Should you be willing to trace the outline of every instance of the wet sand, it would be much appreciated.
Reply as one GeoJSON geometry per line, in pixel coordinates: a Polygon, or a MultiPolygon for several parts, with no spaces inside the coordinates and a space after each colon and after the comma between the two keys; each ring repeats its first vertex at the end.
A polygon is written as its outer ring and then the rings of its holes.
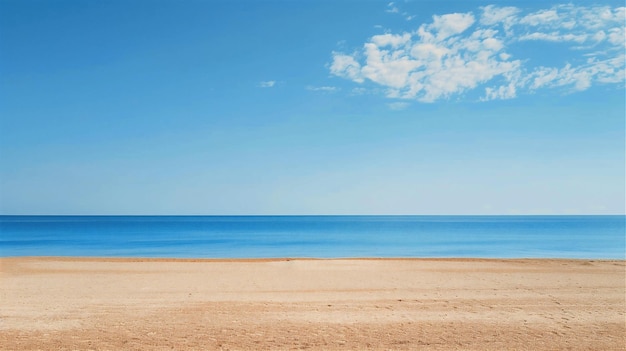
{"type": "Polygon", "coordinates": [[[0,263],[0,349],[7,350],[399,350],[626,350],[626,261],[435,259],[264,260],[208,260],[57,258],[1,258],[0,263]]]}

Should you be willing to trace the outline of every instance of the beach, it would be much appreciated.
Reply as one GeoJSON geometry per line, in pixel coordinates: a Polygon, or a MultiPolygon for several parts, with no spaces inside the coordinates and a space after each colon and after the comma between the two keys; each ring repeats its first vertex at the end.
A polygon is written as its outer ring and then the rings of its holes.
{"type": "Polygon", "coordinates": [[[485,259],[277,259],[231,260],[84,258],[0,258],[0,350],[349,350],[624,350],[626,346],[626,313],[625,260],[485,259]]]}

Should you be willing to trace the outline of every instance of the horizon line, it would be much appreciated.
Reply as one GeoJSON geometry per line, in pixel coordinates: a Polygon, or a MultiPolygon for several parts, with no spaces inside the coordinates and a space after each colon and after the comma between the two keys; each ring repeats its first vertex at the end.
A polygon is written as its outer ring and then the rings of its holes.
{"type": "Polygon", "coordinates": [[[591,216],[626,216],[626,213],[606,213],[598,214],[588,213],[574,214],[568,213],[546,214],[538,213],[534,214],[529,214],[0,214],[0,217],[16,216],[34,216],[43,217],[47,216],[88,217],[154,217],[367,217],[382,216],[393,217],[444,216],[455,216],[459,217],[466,216],[489,216],[493,217],[502,216],[591,216]]]}

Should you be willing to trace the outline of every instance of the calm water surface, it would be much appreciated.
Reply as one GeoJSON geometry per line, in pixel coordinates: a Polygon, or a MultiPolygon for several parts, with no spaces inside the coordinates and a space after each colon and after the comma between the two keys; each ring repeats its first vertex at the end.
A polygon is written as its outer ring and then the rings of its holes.
{"type": "Polygon", "coordinates": [[[308,257],[330,258],[345,257],[470,257],[503,258],[533,257],[542,258],[592,258],[625,259],[625,216],[0,216],[0,256],[87,256],[215,258],[308,257]]]}

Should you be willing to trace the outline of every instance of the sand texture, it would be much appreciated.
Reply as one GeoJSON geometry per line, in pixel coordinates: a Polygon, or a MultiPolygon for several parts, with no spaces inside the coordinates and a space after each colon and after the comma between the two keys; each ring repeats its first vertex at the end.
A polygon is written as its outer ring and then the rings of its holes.
{"type": "Polygon", "coordinates": [[[410,260],[257,260],[245,261],[33,258],[2,258],[0,262],[0,350],[353,350],[626,350],[625,261],[420,259],[410,260]]]}

